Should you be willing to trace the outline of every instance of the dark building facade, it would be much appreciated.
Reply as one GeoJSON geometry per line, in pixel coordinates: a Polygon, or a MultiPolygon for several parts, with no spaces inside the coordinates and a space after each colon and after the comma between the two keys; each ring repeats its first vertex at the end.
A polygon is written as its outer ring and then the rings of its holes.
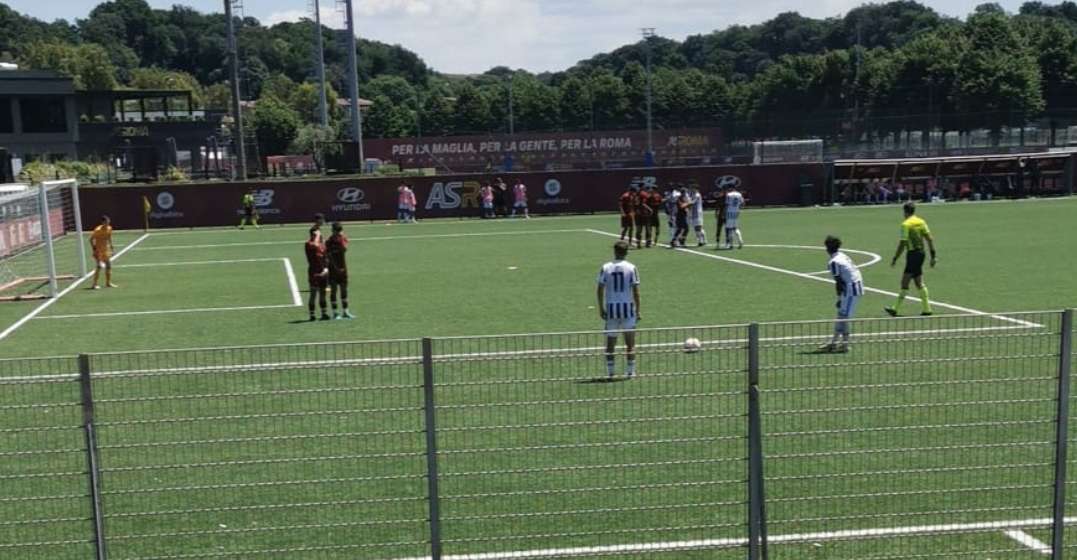
{"type": "Polygon", "coordinates": [[[27,162],[42,159],[75,159],[78,154],[79,132],[75,90],[72,80],[51,72],[12,70],[1,70],[0,75],[0,148],[5,148],[15,157],[27,162]]]}
{"type": "Polygon", "coordinates": [[[155,90],[76,91],[72,80],[52,72],[6,70],[0,72],[0,146],[24,163],[39,160],[49,161],[74,159],[117,162],[155,168],[176,165],[197,170],[202,168],[204,148],[215,143],[209,139],[220,137],[223,112],[209,112],[195,108],[189,91],[155,90]]]}

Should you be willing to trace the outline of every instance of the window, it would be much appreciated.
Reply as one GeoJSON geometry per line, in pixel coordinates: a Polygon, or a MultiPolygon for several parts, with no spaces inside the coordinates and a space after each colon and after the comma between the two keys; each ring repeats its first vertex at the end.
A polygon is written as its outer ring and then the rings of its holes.
{"type": "Polygon", "coordinates": [[[60,133],[67,132],[67,123],[65,101],[63,97],[55,96],[44,96],[35,98],[20,98],[20,111],[22,122],[22,133],[60,133]]]}
{"type": "Polygon", "coordinates": [[[12,109],[11,99],[7,98],[0,98],[0,134],[10,134],[14,132],[12,109]]]}

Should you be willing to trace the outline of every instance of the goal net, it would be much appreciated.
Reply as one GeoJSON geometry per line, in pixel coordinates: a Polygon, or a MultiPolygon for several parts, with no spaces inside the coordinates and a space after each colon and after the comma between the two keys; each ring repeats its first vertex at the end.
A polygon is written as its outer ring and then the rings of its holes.
{"type": "Polygon", "coordinates": [[[82,227],[78,211],[78,186],[75,180],[47,181],[39,185],[0,185],[0,302],[55,297],[67,284],[86,274],[87,269],[85,248],[82,240],[82,227]]]}
{"type": "Polygon", "coordinates": [[[823,162],[824,148],[823,139],[811,139],[809,140],[772,141],[753,142],[753,164],[778,163],[823,162]]]}

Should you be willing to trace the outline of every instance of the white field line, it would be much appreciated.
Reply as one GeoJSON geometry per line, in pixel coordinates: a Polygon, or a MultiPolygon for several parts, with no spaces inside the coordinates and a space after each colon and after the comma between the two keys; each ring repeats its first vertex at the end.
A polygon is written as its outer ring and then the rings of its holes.
{"type": "Polygon", "coordinates": [[[279,305],[243,306],[233,307],[198,308],[180,309],[158,310],[112,312],[59,315],[52,315],[37,317],[37,320],[64,319],[72,319],[133,316],[177,314],[217,312],[255,310],[285,308],[292,308],[297,306],[294,304],[281,304],[279,305]]]}
{"type": "Polygon", "coordinates": [[[1053,554],[1051,547],[1027,533],[1018,529],[1012,529],[1004,532],[1006,536],[1027,547],[1042,554],[1047,555],[1053,554]]]}
{"type": "Polygon", "coordinates": [[[298,287],[294,270],[290,260],[290,258],[282,258],[293,302],[293,306],[300,306],[303,304],[298,287]]]}
{"type": "MultiPolygon", "coordinates": [[[[94,272],[92,271],[76,280],[62,291],[58,293],[56,297],[48,299],[6,329],[0,332],[0,340],[3,340],[27,322],[35,317],[48,308],[83,282],[93,276],[94,272]]],[[[112,259],[117,260],[151,235],[147,233],[142,235],[115,254],[112,259]]]]}
{"type": "Polygon", "coordinates": [[[177,261],[157,263],[141,263],[118,266],[116,268],[151,268],[162,267],[185,266],[230,264],[260,262],[275,262],[282,259],[279,257],[268,257],[266,258],[236,259],[222,260],[192,261],[177,261]]]}
{"type": "Polygon", "coordinates": [[[72,319],[135,316],[238,311],[273,309],[297,307],[302,305],[302,301],[290,259],[274,257],[270,258],[178,262],[162,263],[148,263],[128,265],[122,268],[150,268],[162,266],[213,265],[259,262],[283,262],[292,304],[282,304],[224,307],[194,308],[94,313],[39,316],[36,320],[55,319],[72,319]]]}
{"type": "MultiPolygon", "coordinates": [[[[476,237],[514,236],[525,235],[538,235],[552,233],[585,233],[589,231],[585,229],[550,229],[548,230],[529,230],[513,231],[436,234],[348,238],[352,243],[361,243],[371,241],[391,241],[417,239],[446,239],[476,237]]],[[[290,245],[294,245],[299,248],[303,241],[289,240],[284,241],[270,241],[248,242],[213,244],[169,245],[154,247],[144,247],[141,251],[183,250],[237,247],[290,245]]]]}
{"type": "MultiPolygon", "coordinates": [[[[942,525],[929,525],[823,532],[768,536],[768,544],[817,542],[944,534],[953,534],[1051,526],[1053,520],[1049,518],[942,525]]],[[[717,539],[693,540],[582,547],[541,549],[499,552],[449,555],[442,556],[442,560],[512,560],[559,557],[603,555],[625,553],[658,552],[711,548],[743,547],[748,545],[748,538],[725,538],[717,539]]],[[[395,560],[430,560],[430,556],[401,558],[395,560]]],[[[1065,524],[1077,523],[1077,517],[1066,517],[1065,524]]]]}
{"type": "MultiPolygon", "coordinates": [[[[229,373],[251,371],[264,371],[331,366],[337,367],[379,364],[418,364],[423,360],[421,355],[335,360],[317,360],[181,367],[93,372],[95,377],[106,377],[122,375],[164,375],[211,372],[216,371],[229,373]]],[[[481,358],[528,357],[547,355],[562,356],[580,353],[594,353],[596,359],[606,347],[596,345],[585,347],[537,349],[533,350],[439,354],[433,357],[435,362],[481,358]]],[[[898,331],[877,333],[853,334],[853,343],[863,338],[890,337],[897,335],[930,334],[942,334],[1020,330],[1033,328],[1021,326],[997,326],[991,327],[898,331]]],[[[0,377],[0,383],[9,382],[76,379],[78,374],[62,374],[0,377]]],[[[716,346],[744,346],[749,342],[746,338],[702,340],[702,351],[717,350],[716,346]]],[[[828,334],[760,338],[760,342],[821,341],[828,339],[828,334]]],[[[682,341],[642,344],[636,346],[640,349],[658,349],[681,347],[682,341]]],[[[605,336],[602,332],[582,333],[591,334],[597,338],[605,336]]],[[[49,316],[41,319],[68,318],[60,316],[49,316]]],[[[203,348],[195,350],[213,350],[213,348],[203,348]]],[[[242,308],[224,308],[223,311],[242,308]]],[[[193,349],[180,349],[176,351],[188,351],[193,349]]],[[[275,307],[294,307],[289,305],[275,307]]]]}
{"type": "MultiPolygon", "coordinates": [[[[813,250],[825,250],[825,247],[800,245],[772,244],[746,244],[745,247],[756,248],[769,248],[790,249],[813,250]]],[[[865,268],[873,265],[881,261],[882,257],[878,254],[868,251],[848,249],[841,249],[845,253],[862,255],[870,257],[868,261],[856,265],[860,268],[865,268]]],[[[813,276],[829,274],[827,269],[822,271],[808,273],[806,274],[813,276]]]]}
{"type": "MultiPolygon", "coordinates": [[[[697,250],[684,248],[677,248],[676,250],[683,253],[688,253],[716,260],[728,262],[816,281],[829,283],[833,280],[818,277],[807,273],[803,273],[744,260],[703,252],[697,250]]],[[[988,316],[995,319],[1028,327],[1043,328],[1041,324],[1022,320],[941,302],[930,300],[933,305],[975,315],[988,316]]],[[[865,291],[871,292],[896,298],[897,293],[870,287],[864,287],[865,291]]],[[[618,238],[619,235],[599,230],[589,229],[589,232],[604,236],[618,238]]],[[[669,247],[665,243],[658,246],[669,247]]]]}
{"type": "MultiPolygon", "coordinates": [[[[429,218],[420,220],[413,224],[401,224],[392,219],[391,221],[381,220],[341,221],[346,229],[370,228],[379,229],[391,228],[420,229],[436,226],[474,226],[478,225],[491,227],[501,224],[512,223],[512,220],[486,220],[462,218],[429,218]]],[[[238,232],[236,226],[212,226],[193,228],[171,228],[152,231],[153,236],[176,236],[206,234],[218,234],[228,232],[237,232],[237,235],[245,235],[238,232]]],[[[590,214],[568,215],[532,215],[532,223],[536,221],[543,223],[582,220],[593,220],[596,216],[617,215],[615,211],[590,214]]],[[[293,231],[306,232],[313,222],[294,222],[287,224],[262,224],[262,229],[250,231],[293,231]]],[[[127,232],[143,231],[139,230],[121,230],[127,232]]],[[[768,207],[768,211],[775,210],[768,207]]]]}

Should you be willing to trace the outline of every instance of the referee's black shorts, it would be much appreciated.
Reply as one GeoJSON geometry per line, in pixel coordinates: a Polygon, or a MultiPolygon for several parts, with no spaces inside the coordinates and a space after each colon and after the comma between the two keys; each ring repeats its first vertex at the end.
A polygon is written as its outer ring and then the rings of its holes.
{"type": "Polygon", "coordinates": [[[925,253],[921,250],[917,251],[908,251],[904,273],[913,277],[919,277],[923,275],[923,266],[925,259],[925,253]]]}

